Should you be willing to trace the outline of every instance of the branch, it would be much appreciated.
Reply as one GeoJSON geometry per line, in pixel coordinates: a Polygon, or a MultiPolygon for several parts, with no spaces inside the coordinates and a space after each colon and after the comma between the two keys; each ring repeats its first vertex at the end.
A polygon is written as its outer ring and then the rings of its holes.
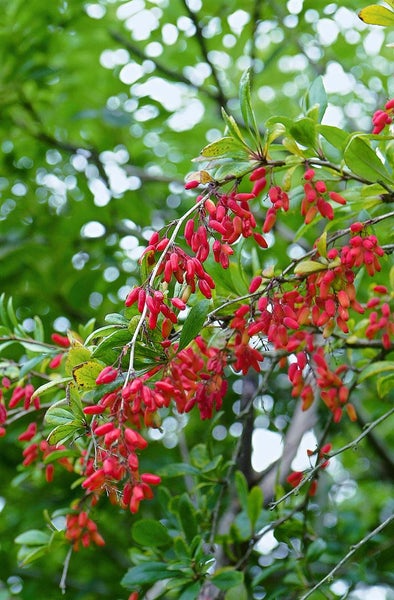
{"type": "MultiPolygon", "coordinates": [[[[173,231],[155,266],[151,272],[148,279],[148,284],[153,284],[162,263],[175,240],[182,225],[190,216],[202,206],[211,193],[209,192],[201,197],[199,201],[194,205],[177,221],[173,231]]],[[[132,338],[128,345],[130,351],[129,366],[124,385],[126,387],[131,377],[134,377],[134,359],[136,343],[147,314],[148,310],[147,304],[145,303],[132,338]]]]}
{"type": "Polygon", "coordinates": [[[299,600],[305,600],[308,598],[325,583],[331,581],[336,572],[364,545],[373,537],[380,532],[394,520],[394,514],[392,514],[382,523],[371,532],[368,534],[356,544],[351,547],[349,551],[330,572],[311,589],[305,594],[299,600]]]}
{"type": "Polygon", "coordinates": [[[294,495],[298,495],[301,488],[307,483],[312,480],[314,476],[325,463],[329,459],[342,453],[350,449],[355,449],[363,438],[369,435],[370,432],[381,423],[391,416],[394,412],[394,406],[392,408],[370,424],[356,439],[337,450],[329,453],[311,469],[307,473],[300,483],[274,503],[271,503],[270,508],[272,510],[289,498],[294,495]]]}
{"type": "Polygon", "coordinates": [[[199,44],[202,56],[211,69],[213,79],[214,79],[217,90],[216,99],[219,105],[219,111],[222,107],[226,108],[228,103],[228,99],[223,89],[218,72],[215,66],[209,58],[209,53],[203,33],[196,15],[189,7],[187,2],[183,0],[183,3],[188,15],[196,29],[196,33],[195,37],[198,44],[199,44]]]}

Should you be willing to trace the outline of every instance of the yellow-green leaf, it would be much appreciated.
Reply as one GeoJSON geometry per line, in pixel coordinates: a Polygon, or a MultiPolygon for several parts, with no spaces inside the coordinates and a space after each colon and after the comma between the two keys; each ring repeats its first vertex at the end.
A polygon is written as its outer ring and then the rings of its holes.
{"type": "Polygon", "coordinates": [[[225,136],[209,144],[202,149],[201,154],[204,157],[211,158],[215,158],[234,153],[239,151],[242,147],[234,138],[229,136],[225,136]]]}
{"type": "Polygon", "coordinates": [[[72,369],[76,366],[88,360],[91,355],[91,351],[87,348],[83,346],[74,346],[68,351],[65,366],[66,374],[71,375],[72,373],[72,369]]]}
{"type": "Polygon", "coordinates": [[[325,265],[317,261],[309,260],[305,260],[296,265],[295,270],[294,268],[294,273],[298,275],[305,275],[321,271],[327,269],[327,265],[325,265]]]}
{"type": "Polygon", "coordinates": [[[318,251],[320,255],[321,256],[325,258],[327,257],[327,233],[325,230],[322,235],[320,237],[316,245],[318,251]]]}
{"type": "Polygon", "coordinates": [[[103,368],[103,364],[93,360],[88,360],[79,365],[75,366],[72,371],[73,377],[79,388],[81,388],[86,391],[87,390],[93,390],[96,386],[95,382],[97,377],[103,368]]]}
{"type": "MultiPolygon", "coordinates": [[[[366,7],[359,12],[359,18],[366,23],[374,25],[385,26],[394,26],[394,12],[382,6],[374,4],[366,7]]],[[[394,3],[390,2],[391,5],[394,9],[394,3]]]]}

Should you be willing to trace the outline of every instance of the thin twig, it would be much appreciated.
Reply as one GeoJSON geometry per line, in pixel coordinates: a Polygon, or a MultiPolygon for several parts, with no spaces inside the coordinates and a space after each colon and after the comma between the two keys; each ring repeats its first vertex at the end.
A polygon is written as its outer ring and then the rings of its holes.
{"type": "Polygon", "coordinates": [[[360,441],[370,433],[374,428],[391,416],[394,412],[394,406],[392,408],[370,424],[356,439],[337,450],[329,453],[312,468],[308,472],[298,485],[284,495],[278,500],[270,504],[271,511],[290,497],[297,495],[302,487],[311,480],[319,469],[325,464],[327,460],[344,452],[347,450],[356,448],[360,441]]]}
{"type": "Polygon", "coordinates": [[[72,554],[73,551],[72,546],[70,546],[65,559],[62,572],[61,579],[59,585],[60,590],[61,588],[62,594],[66,594],[66,581],[68,573],[70,561],[72,554]]]}
{"type": "MultiPolygon", "coordinates": [[[[209,191],[177,221],[173,231],[154,268],[150,274],[148,280],[148,285],[153,284],[153,283],[164,260],[169,250],[174,242],[183,223],[195,212],[201,207],[210,195],[209,191]]],[[[134,373],[134,359],[136,344],[138,337],[146,317],[148,309],[146,303],[145,303],[132,338],[128,345],[130,349],[129,366],[126,376],[124,386],[126,386],[134,373]]]]}
{"type": "Polygon", "coordinates": [[[335,574],[355,553],[373,537],[381,531],[387,526],[394,520],[394,514],[392,514],[382,523],[371,532],[368,534],[356,544],[351,547],[349,551],[337,564],[333,569],[310,590],[299,599],[301,600],[305,600],[308,598],[325,583],[331,580],[335,574]]]}

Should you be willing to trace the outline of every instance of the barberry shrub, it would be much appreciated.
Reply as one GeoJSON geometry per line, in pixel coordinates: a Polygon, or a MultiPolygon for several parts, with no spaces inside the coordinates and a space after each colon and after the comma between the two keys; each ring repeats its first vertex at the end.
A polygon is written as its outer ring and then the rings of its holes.
{"type": "MultiPolygon", "coordinates": [[[[373,538],[393,520],[386,505],[375,522],[368,519],[364,533],[349,546],[342,545],[344,561],[335,564],[338,540],[327,516],[330,502],[339,502],[340,471],[348,453],[374,437],[375,430],[393,414],[388,402],[393,385],[394,277],[392,232],[394,187],[391,124],[392,100],[373,115],[373,134],[349,132],[321,122],[328,101],[320,78],[312,84],[298,120],[276,114],[263,123],[257,122],[250,99],[250,74],[246,72],[239,87],[243,126],[223,110],[224,136],[204,147],[196,161],[198,168],[186,177],[185,210],[179,219],[152,233],[140,260],[140,282],[130,290],[119,313],[108,315],[106,324],[95,329],[93,321],[66,335],[53,334],[47,343],[38,318],[34,332],[28,334],[18,322],[10,300],[1,300],[1,344],[18,344],[19,353],[1,361],[0,436],[16,436],[23,468],[47,479],[49,498],[52,482],[68,473],[74,496],[71,504],[47,513],[46,530],[30,530],[17,536],[20,561],[26,565],[57,547],[69,548],[60,587],[65,590],[70,554],[105,544],[105,535],[100,532],[100,506],[113,504],[113,524],[123,510],[132,524],[132,563],[122,582],[133,600],[145,597],[182,598],[307,598],[320,588],[328,594],[335,573],[365,544],[377,545],[373,538]],[[277,429],[285,429],[283,457],[264,472],[253,468],[252,455],[270,451],[253,441],[264,420],[275,419],[275,399],[289,420],[277,429]],[[305,451],[306,469],[291,468],[302,435],[314,427],[315,445],[305,451]],[[262,544],[271,531],[278,545],[277,561],[266,562],[262,544]],[[164,430],[170,418],[178,433],[178,460],[164,430]],[[188,448],[188,426],[199,430],[200,443],[188,448]],[[162,459],[156,466],[152,446],[162,459]]],[[[356,564],[345,571],[350,585],[359,577],[356,564]]]]}

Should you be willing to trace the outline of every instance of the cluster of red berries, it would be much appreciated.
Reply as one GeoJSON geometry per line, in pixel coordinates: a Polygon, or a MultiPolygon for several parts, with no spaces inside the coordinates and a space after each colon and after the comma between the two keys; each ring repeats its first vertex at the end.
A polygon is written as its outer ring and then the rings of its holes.
{"type": "Polygon", "coordinates": [[[332,220],[334,217],[334,212],[332,207],[327,198],[337,203],[342,205],[346,204],[346,199],[338,193],[332,191],[328,192],[327,187],[325,182],[321,180],[315,180],[315,176],[316,174],[314,169],[308,168],[304,175],[305,182],[304,185],[304,197],[301,203],[301,213],[306,224],[310,223],[319,212],[322,217],[332,220]]]}
{"type": "Polygon", "coordinates": [[[372,134],[377,134],[381,133],[386,126],[392,123],[392,119],[394,112],[394,99],[390,99],[385,105],[384,110],[380,109],[375,112],[372,118],[373,126],[372,134]]]}
{"type": "Polygon", "coordinates": [[[96,523],[91,519],[89,517],[87,511],[82,511],[77,514],[68,514],[66,518],[66,528],[65,537],[72,543],[73,551],[78,551],[80,548],[80,543],[85,548],[89,546],[92,542],[99,546],[105,545],[105,541],[98,531],[96,523]]]}

